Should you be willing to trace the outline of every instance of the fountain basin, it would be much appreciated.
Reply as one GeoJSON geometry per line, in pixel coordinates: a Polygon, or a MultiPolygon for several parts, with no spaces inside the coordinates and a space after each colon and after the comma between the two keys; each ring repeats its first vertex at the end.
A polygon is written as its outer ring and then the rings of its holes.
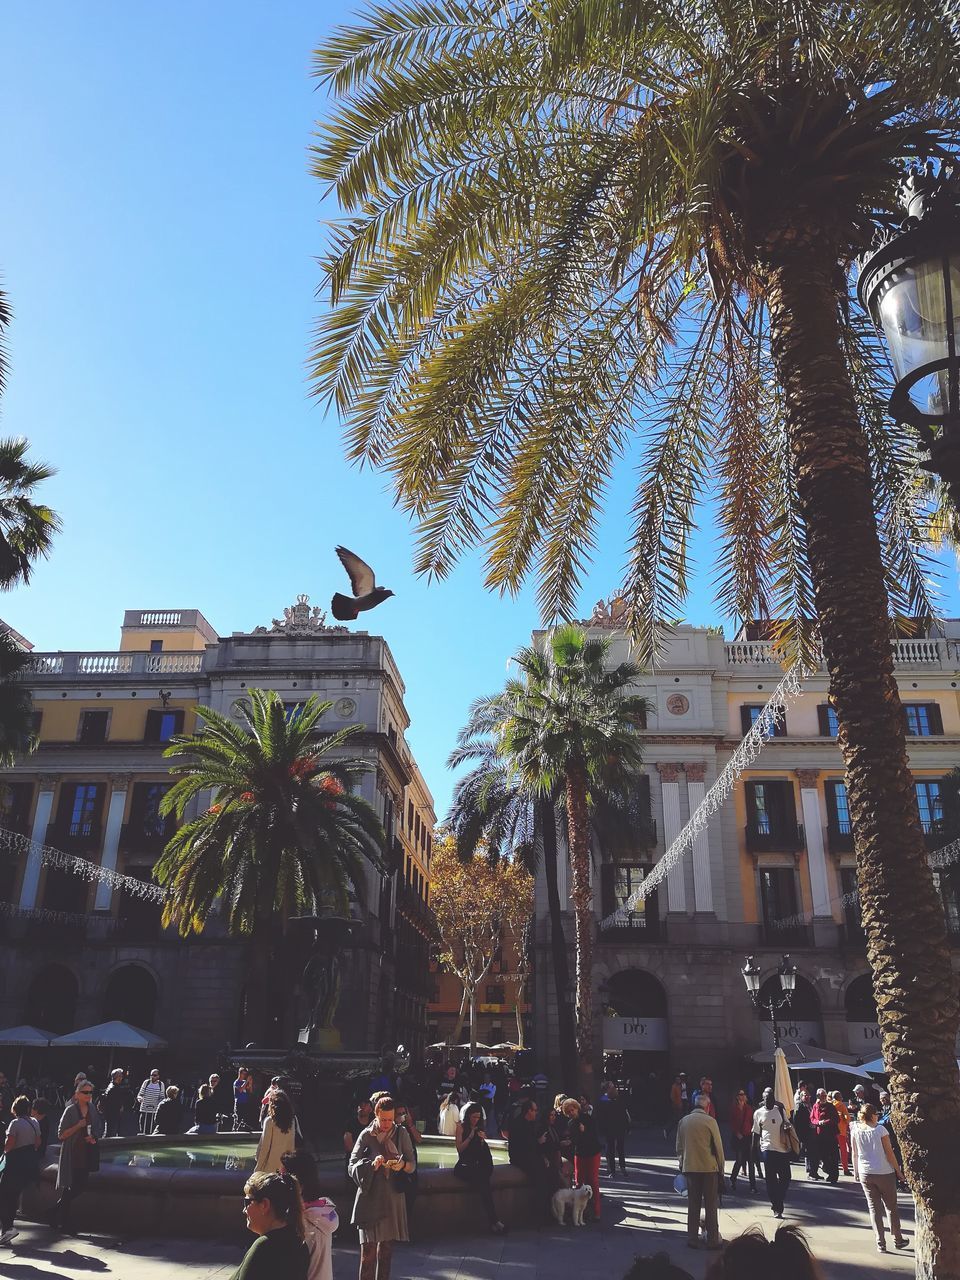
{"type": "MultiPolygon", "coordinates": [[[[101,1144],[101,1170],[90,1177],[88,1187],[72,1209],[77,1228],[128,1235],[141,1234],[218,1238],[246,1236],[242,1210],[242,1187],[255,1166],[256,1135],[220,1135],[106,1139],[101,1144]]],[[[414,1240],[465,1232],[484,1235],[488,1227],[478,1196],[453,1174],[457,1154],[453,1138],[428,1137],[418,1149],[419,1164],[418,1191],[411,1214],[414,1240]]],[[[505,1142],[490,1142],[495,1166],[491,1185],[500,1217],[509,1226],[529,1225],[535,1214],[532,1190],[524,1173],[508,1164],[505,1142]]],[[[342,1223],[349,1223],[356,1189],[346,1178],[343,1154],[327,1150],[318,1157],[322,1193],[335,1201],[342,1223]]],[[[23,1216],[38,1221],[48,1218],[54,1206],[58,1148],[52,1145],[40,1181],[23,1194],[23,1216]]]]}

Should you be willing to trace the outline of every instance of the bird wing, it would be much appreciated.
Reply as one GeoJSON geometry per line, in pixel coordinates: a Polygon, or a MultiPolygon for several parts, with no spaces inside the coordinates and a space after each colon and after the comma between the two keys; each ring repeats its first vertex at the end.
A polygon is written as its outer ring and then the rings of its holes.
{"type": "Polygon", "coordinates": [[[359,557],[343,546],[336,546],[336,553],[347,572],[350,579],[352,590],[355,596],[365,595],[375,589],[375,578],[374,571],[359,557]]]}

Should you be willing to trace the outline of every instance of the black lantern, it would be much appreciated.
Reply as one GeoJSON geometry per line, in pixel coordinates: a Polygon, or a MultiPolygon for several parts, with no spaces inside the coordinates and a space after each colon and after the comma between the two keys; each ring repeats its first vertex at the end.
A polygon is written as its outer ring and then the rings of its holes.
{"type": "Polygon", "coordinates": [[[778,968],[778,973],[782,994],[778,999],[771,994],[764,1000],[760,993],[762,972],[751,955],[747,957],[741,973],[751,1000],[755,1008],[769,1019],[772,1025],[775,1048],[780,1049],[779,1029],[776,1018],[777,1014],[780,1010],[789,1008],[796,987],[797,969],[791,962],[789,955],[784,955],[778,968]]]}
{"type": "Polygon", "coordinates": [[[931,460],[920,465],[942,476],[957,503],[960,498],[960,363],[956,341],[960,327],[960,176],[953,166],[942,163],[938,173],[929,161],[922,172],[914,166],[900,191],[907,216],[898,231],[880,234],[871,253],[861,261],[857,295],[885,336],[896,379],[889,407],[892,415],[915,428],[931,460]]]}

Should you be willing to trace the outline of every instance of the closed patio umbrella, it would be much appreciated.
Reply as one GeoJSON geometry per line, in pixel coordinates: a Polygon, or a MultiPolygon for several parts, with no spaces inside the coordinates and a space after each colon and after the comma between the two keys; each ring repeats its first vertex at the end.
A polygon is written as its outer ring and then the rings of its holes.
{"type": "Polygon", "coordinates": [[[774,1098],[782,1104],[788,1117],[792,1116],[794,1108],[794,1092],[790,1078],[789,1069],[783,1050],[779,1047],[774,1054],[774,1098]]]}

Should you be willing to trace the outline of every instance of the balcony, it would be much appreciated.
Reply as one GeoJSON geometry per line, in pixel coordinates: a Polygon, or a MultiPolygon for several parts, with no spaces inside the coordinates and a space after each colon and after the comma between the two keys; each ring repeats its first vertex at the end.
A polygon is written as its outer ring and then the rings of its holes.
{"type": "Polygon", "coordinates": [[[65,853],[76,854],[96,852],[100,849],[102,837],[102,829],[99,822],[56,823],[50,824],[46,830],[45,843],[65,853]]]}
{"type": "Polygon", "coordinates": [[[204,652],[189,651],[185,652],[65,652],[33,654],[27,667],[28,679],[49,676],[65,679],[83,679],[100,680],[111,677],[158,676],[199,673],[203,671],[206,656],[204,652]]]}
{"type": "Polygon", "coordinates": [[[436,927],[432,911],[420,895],[409,885],[398,879],[396,904],[397,910],[403,916],[416,928],[426,936],[432,938],[436,932],[436,927]]]}
{"type": "Polygon", "coordinates": [[[136,854],[141,853],[158,857],[176,829],[176,823],[171,815],[159,824],[147,825],[144,820],[127,822],[121,826],[119,846],[122,850],[136,854]]]}
{"type": "Polygon", "coordinates": [[[764,921],[758,927],[758,941],[761,946],[783,949],[811,947],[815,945],[812,928],[806,925],[798,924],[781,925],[775,922],[764,921]]]}
{"type": "Polygon", "coordinates": [[[653,913],[630,913],[625,919],[613,921],[608,927],[598,928],[598,942],[603,945],[623,946],[646,945],[658,944],[666,941],[666,922],[653,913]]]}
{"type": "Polygon", "coordinates": [[[826,829],[826,840],[828,849],[831,854],[849,853],[854,851],[854,839],[851,825],[849,821],[830,822],[826,829]]]}
{"type": "MultiPolygon", "coordinates": [[[[953,671],[960,659],[960,642],[941,639],[903,639],[892,642],[895,666],[913,668],[922,667],[953,671]]],[[[782,667],[777,646],[771,641],[729,641],[725,645],[727,667],[782,667]]],[[[818,665],[823,666],[822,655],[818,665]]]]}
{"type": "Polygon", "coordinates": [[[801,851],[805,846],[804,833],[802,825],[788,822],[775,823],[771,822],[759,822],[755,820],[747,823],[745,830],[746,849],[752,853],[765,853],[780,852],[795,853],[801,851]]]}

